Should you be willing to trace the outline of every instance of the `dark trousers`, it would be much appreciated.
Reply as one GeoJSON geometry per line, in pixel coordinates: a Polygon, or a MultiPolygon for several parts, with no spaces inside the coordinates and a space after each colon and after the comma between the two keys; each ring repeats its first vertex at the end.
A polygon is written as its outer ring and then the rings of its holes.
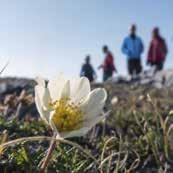
{"type": "Polygon", "coordinates": [[[164,64],[164,62],[162,61],[160,62],[151,62],[150,64],[151,66],[155,66],[156,68],[155,72],[163,70],[164,64]]]}
{"type": "Polygon", "coordinates": [[[94,77],[95,76],[91,75],[87,74],[89,75],[85,75],[83,76],[87,77],[90,82],[93,82],[94,81],[94,77]]]}
{"type": "Polygon", "coordinates": [[[109,79],[111,76],[112,78],[113,72],[114,71],[107,70],[106,69],[103,73],[103,81],[105,81],[109,79]]]}
{"type": "Polygon", "coordinates": [[[131,75],[139,75],[137,74],[141,73],[142,69],[141,62],[140,58],[132,58],[128,59],[128,73],[131,75]]]}

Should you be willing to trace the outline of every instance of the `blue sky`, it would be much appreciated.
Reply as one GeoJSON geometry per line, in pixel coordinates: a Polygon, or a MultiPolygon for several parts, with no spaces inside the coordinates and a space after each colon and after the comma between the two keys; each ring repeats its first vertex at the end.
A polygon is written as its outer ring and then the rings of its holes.
{"type": "MultiPolygon", "coordinates": [[[[109,46],[115,57],[115,62],[120,74],[126,74],[126,59],[120,50],[123,39],[128,33],[128,28],[131,23],[136,23],[138,27],[138,33],[143,39],[145,46],[145,51],[143,55],[143,61],[144,65],[152,28],[155,26],[160,26],[162,35],[166,38],[169,49],[169,53],[167,58],[166,67],[170,69],[173,65],[173,14],[172,12],[173,0],[158,0],[154,2],[150,0],[65,0],[2,0],[0,3],[0,55],[1,63],[0,68],[4,65],[6,61],[10,59],[10,64],[3,75],[18,76],[23,76],[34,77],[38,75],[49,77],[59,72],[63,72],[68,75],[73,76],[77,76],[79,73],[81,65],[86,54],[91,54],[92,58],[92,62],[95,68],[103,61],[103,55],[101,50],[102,45],[106,44],[109,46]]],[[[97,71],[98,75],[101,76],[101,71],[97,71]]]]}

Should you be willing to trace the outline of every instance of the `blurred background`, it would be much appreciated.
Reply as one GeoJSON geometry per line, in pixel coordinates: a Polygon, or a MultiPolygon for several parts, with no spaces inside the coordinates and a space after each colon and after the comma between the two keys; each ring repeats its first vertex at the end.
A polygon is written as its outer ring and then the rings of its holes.
{"type": "MultiPolygon", "coordinates": [[[[88,0],[84,1],[78,0],[50,0],[12,0],[14,1],[7,0],[5,1],[1,1],[0,8],[0,67],[3,67],[6,62],[10,59],[10,64],[3,74],[3,76],[13,76],[34,77],[38,75],[49,77],[56,73],[61,72],[71,76],[75,76],[79,75],[81,66],[86,54],[90,54],[92,59],[92,64],[96,69],[103,61],[102,47],[105,43],[109,46],[115,57],[115,63],[120,74],[126,74],[126,58],[121,52],[121,47],[123,39],[127,35],[130,24],[136,23],[138,30],[138,35],[144,40],[145,50],[142,57],[144,66],[146,59],[146,55],[150,41],[152,28],[156,26],[160,27],[161,33],[167,42],[169,51],[165,67],[167,68],[171,68],[173,64],[173,53],[172,49],[173,45],[173,25],[172,21],[173,15],[172,11],[173,1],[169,0],[165,1],[159,0],[152,2],[149,0],[135,0],[131,1],[127,0],[122,1],[118,0],[88,0]]],[[[101,80],[101,71],[97,72],[99,79],[97,80],[101,80]]]]}

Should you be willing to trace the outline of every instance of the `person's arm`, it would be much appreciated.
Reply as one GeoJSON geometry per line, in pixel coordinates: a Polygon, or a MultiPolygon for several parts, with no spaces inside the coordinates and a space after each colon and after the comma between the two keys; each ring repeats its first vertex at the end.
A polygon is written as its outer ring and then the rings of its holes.
{"type": "Polygon", "coordinates": [[[127,44],[128,44],[127,41],[127,39],[124,39],[121,50],[122,50],[122,51],[125,55],[129,55],[129,52],[127,44]]]}
{"type": "Polygon", "coordinates": [[[84,66],[83,64],[80,72],[80,77],[84,76],[84,66]]]}

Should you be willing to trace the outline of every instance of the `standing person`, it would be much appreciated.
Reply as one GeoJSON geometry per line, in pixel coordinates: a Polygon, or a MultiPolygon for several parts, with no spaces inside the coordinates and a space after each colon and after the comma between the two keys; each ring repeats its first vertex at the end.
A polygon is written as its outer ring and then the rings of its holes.
{"type": "Polygon", "coordinates": [[[127,56],[128,72],[132,77],[132,78],[137,75],[142,71],[141,59],[141,55],[143,52],[144,48],[143,43],[141,39],[141,38],[136,35],[136,25],[133,24],[130,28],[130,32],[129,36],[127,36],[124,40],[122,47],[122,52],[127,56]]]}
{"type": "Polygon", "coordinates": [[[85,63],[83,64],[81,69],[80,76],[84,76],[88,78],[90,82],[93,82],[95,80],[96,76],[96,74],[93,67],[90,62],[90,57],[88,54],[85,59],[85,63]]]}
{"type": "Polygon", "coordinates": [[[104,63],[98,67],[100,68],[98,69],[101,69],[102,67],[103,71],[103,81],[105,81],[111,77],[112,77],[113,73],[113,72],[117,72],[117,71],[114,64],[114,58],[108,47],[109,46],[104,45],[106,46],[103,46],[103,52],[105,55],[104,63]]]}
{"type": "Polygon", "coordinates": [[[151,66],[155,66],[155,72],[159,71],[163,69],[164,64],[168,50],[167,51],[167,46],[164,39],[162,38],[160,34],[159,29],[157,26],[155,29],[154,27],[152,34],[152,38],[149,49],[148,54],[147,60],[147,64],[151,66]]]}

